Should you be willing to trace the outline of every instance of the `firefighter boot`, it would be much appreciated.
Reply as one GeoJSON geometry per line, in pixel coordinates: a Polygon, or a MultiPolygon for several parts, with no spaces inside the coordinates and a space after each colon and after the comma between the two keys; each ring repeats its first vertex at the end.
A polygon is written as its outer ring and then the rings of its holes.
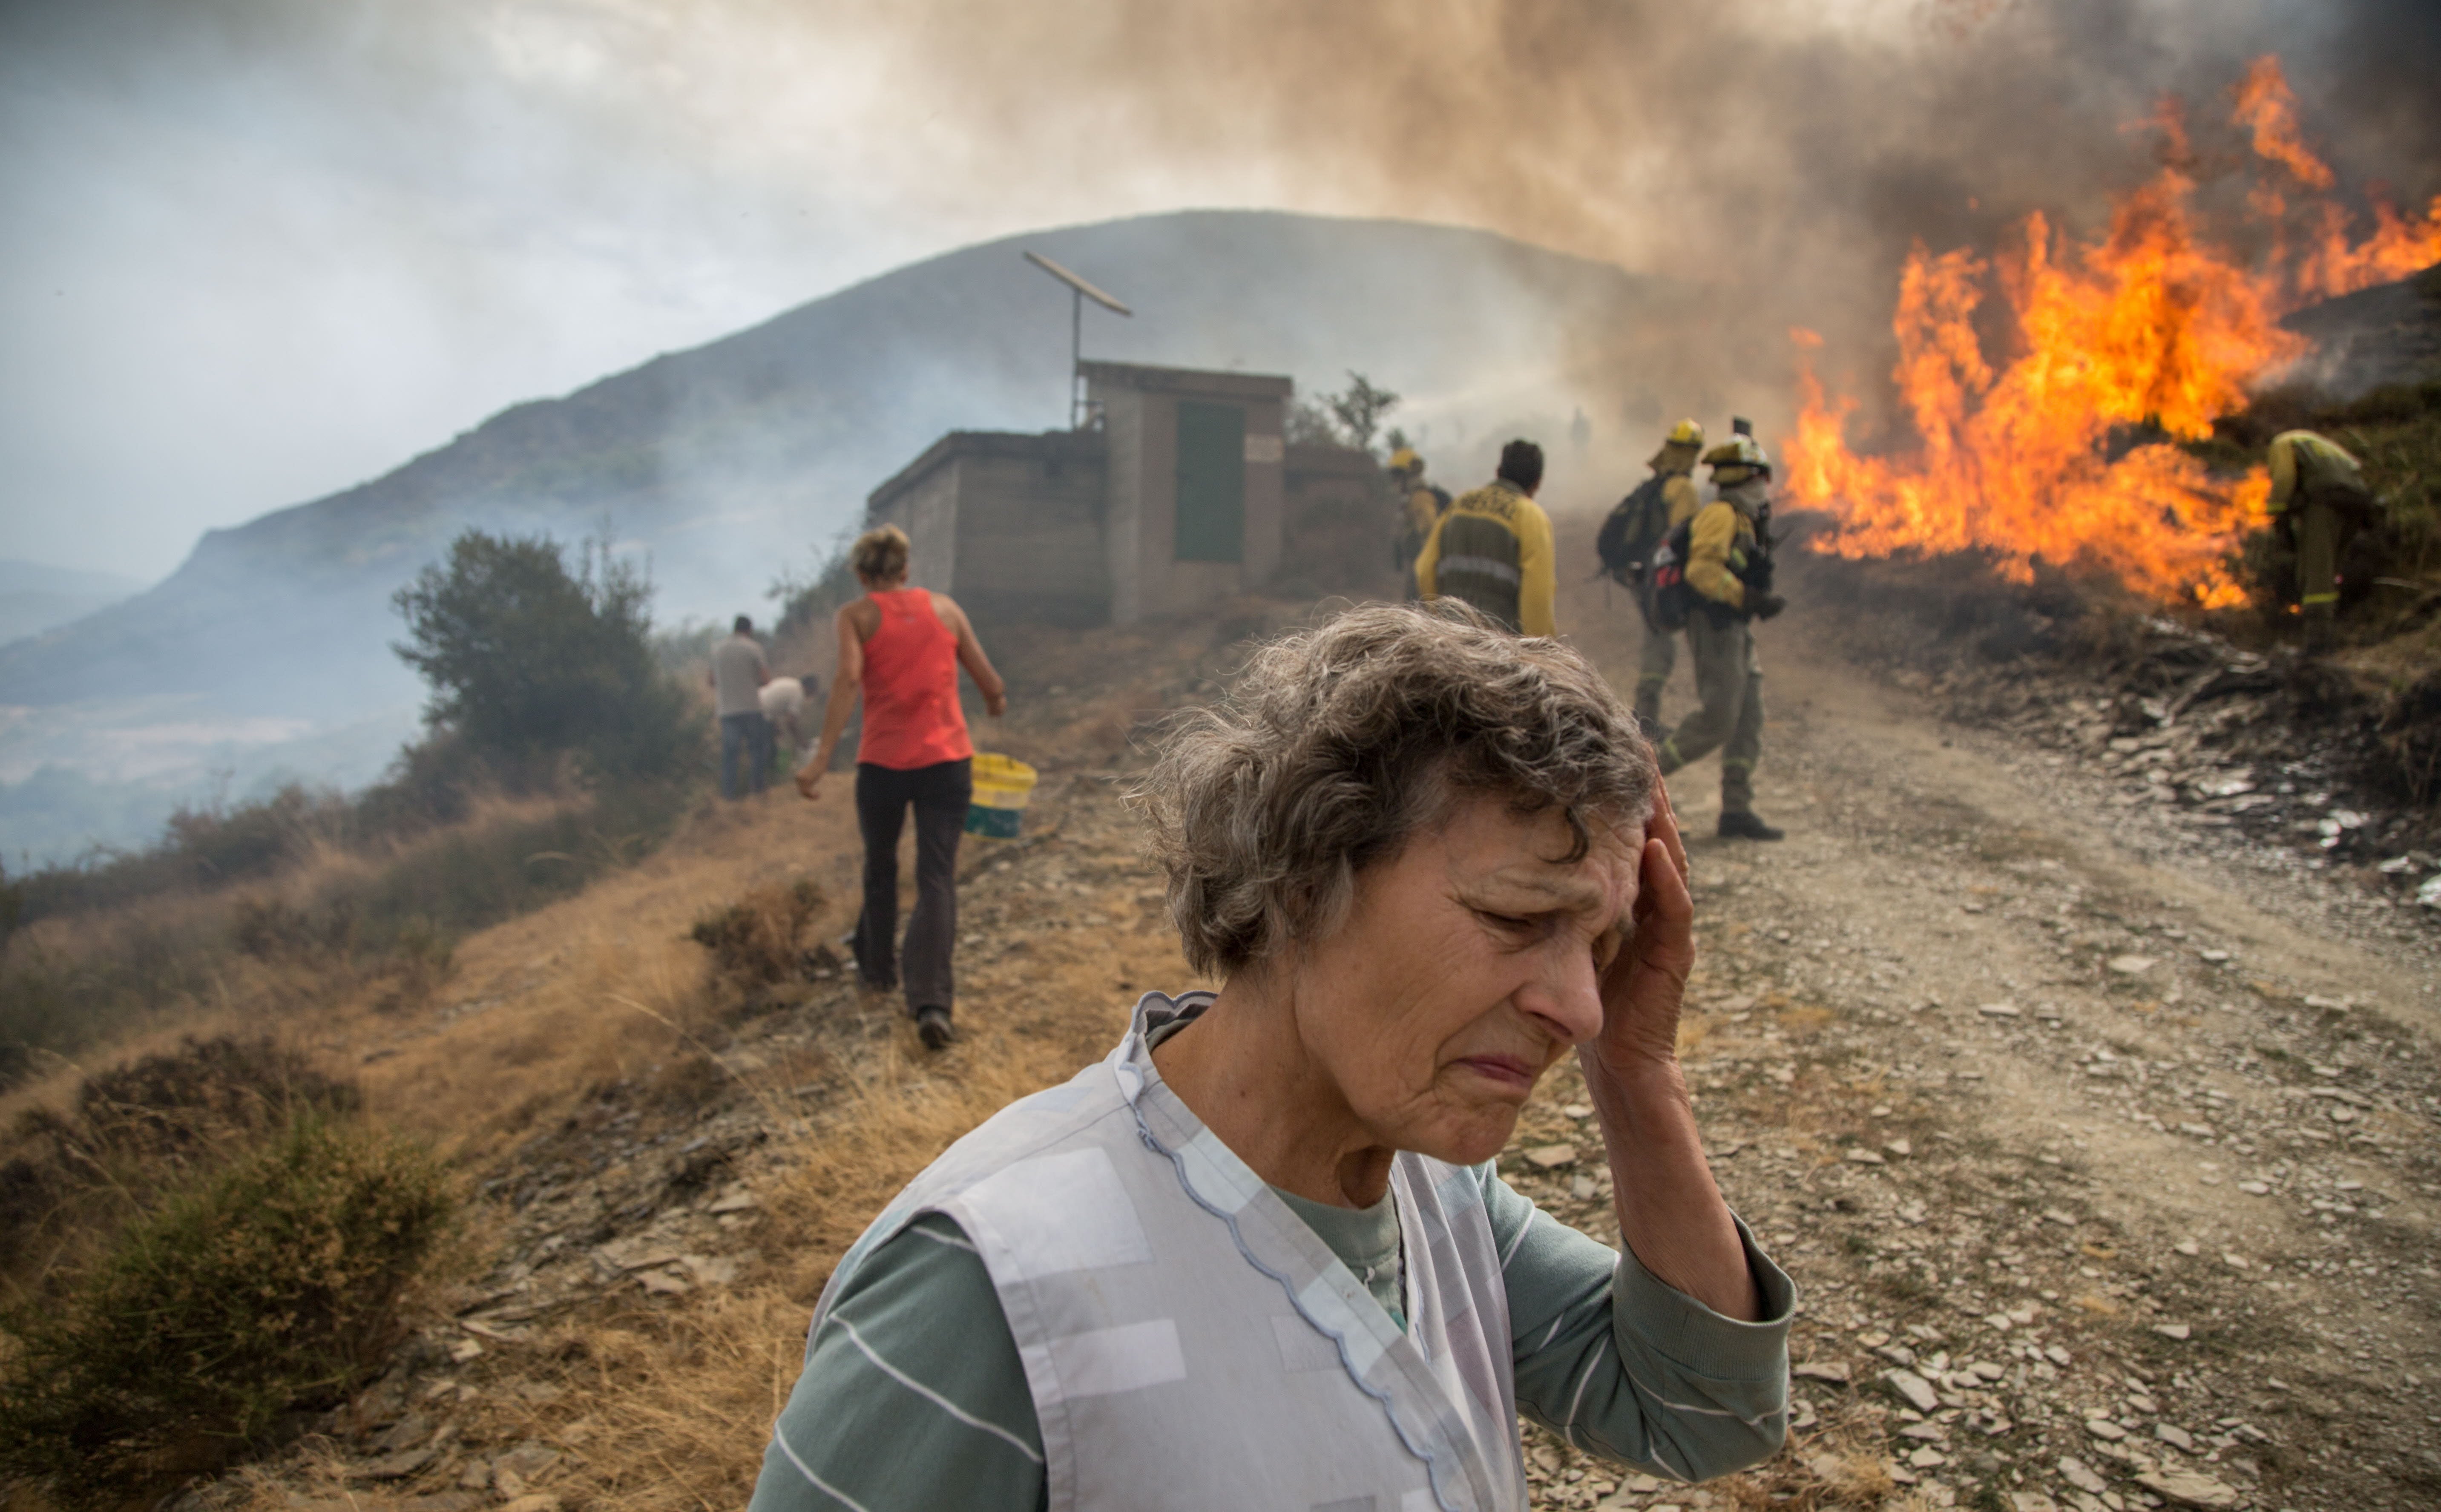
{"type": "Polygon", "coordinates": [[[1768,824],[1750,809],[1737,810],[1725,810],[1719,817],[1717,833],[1720,837],[1775,841],[1784,838],[1785,831],[1768,824]]]}

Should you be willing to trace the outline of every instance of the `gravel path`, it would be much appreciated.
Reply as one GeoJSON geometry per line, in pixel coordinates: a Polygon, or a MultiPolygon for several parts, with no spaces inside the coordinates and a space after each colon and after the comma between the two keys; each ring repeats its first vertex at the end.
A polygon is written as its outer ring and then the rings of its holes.
{"type": "MultiPolygon", "coordinates": [[[[1935,720],[1926,701],[1838,659],[1827,611],[1793,611],[1763,633],[1770,724],[1758,806],[1791,832],[1778,846],[1702,839],[1691,847],[1704,945],[1685,1048],[1720,1180],[1803,1287],[1799,1431],[1783,1460],[1739,1486],[1692,1490],[1615,1479],[1548,1439],[1539,1445],[1542,1505],[1717,1506],[1810,1495],[1818,1503],[2110,1508],[2157,1504],[2352,1509],[2441,1504],[2441,1426],[2429,1387],[2440,1371],[2434,1029],[2441,968],[2432,913],[2351,888],[2297,850],[2181,821],[2175,807],[2120,801],[2120,764],[1935,720]]],[[[1538,1099],[1509,1162],[1564,1217],[1605,1230],[1606,1184],[1571,1081],[1538,1099]]],[[[1635,630],[1588,590],[1562,620],[1616,679],[1633,676],[1635,630]]],[[[1714,767],[1702,763],[1675,784],[1691,831],[1709,835],[1714,767]]]]}

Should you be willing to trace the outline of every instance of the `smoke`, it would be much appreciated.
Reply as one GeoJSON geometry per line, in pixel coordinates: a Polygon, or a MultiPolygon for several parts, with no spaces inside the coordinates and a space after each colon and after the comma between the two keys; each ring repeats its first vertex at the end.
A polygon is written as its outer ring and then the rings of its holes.
{"type": "Polygon", "coordinates": [[[1221,201],[1254,192],[1293,207],[1453,221],[1686,281],[1694,294],[1675,329],[1588,330],[1553,362],[1580,386],[1615,391],[1674,382],[1673,411],[1731,404],[1786,416],[1789,324],[1824,332],[1834,366],[1886,369],[1891,292],[1909,243],[1986,245],[2030,210],[2073,231],[2100,222],[2111,198],[2151,171],[2153,144],[2138,128],[2172,95],[2215,119],[2251,57],[2282,53],[2313,126],[2328,133],[2349,181],[2386,180],[2413,198],[2440,189],[2441,99],[2430,88],[2437,37],[2427,6],[2362,3],[2303,11],[2251,0],[1792,4],[1746,0],[1700,7],[1610,0],[1446,0],[1400,7],[1317,7],[1282,0],[1200,7],[1108,0],[1052,27],[1021,9],[914,1],[857,40],[883,61],[909,119],[949,108],[969,126],[931,190],[968,193],[977,183],[1084,182],[1152,172],[1221,201]]]}
{"type": "Polygon", "coordinates": [[[1616,325],[1594,310],[1551,364],[1604,433],[1653,418],[1627,396],[1660,392],[1667,412],[1787,414],[1789,324],[1823,331],[1825,376],[1879,377],[1894,277],[1908,243],[1985,244],[2030,208],[2079,227],[2149,167],[2138,123],[2170,92],[2214,112],[2252,56],[2282,54],[2313,135],[2349,185],[2385,178],[2412,201],[2441,188],[2435,33],[2424,0],[1424,0],[1395,6],[1092,0],[1056,6],[991,0],[0,0],[0,268],[1,552],[158,571],[195,531],[357,481],[501,406],[721,333],[915,255],[1026,228],[1188,207],[1258,207],[1471,225],[1686,282],[1674,318],[1616,325]]]}

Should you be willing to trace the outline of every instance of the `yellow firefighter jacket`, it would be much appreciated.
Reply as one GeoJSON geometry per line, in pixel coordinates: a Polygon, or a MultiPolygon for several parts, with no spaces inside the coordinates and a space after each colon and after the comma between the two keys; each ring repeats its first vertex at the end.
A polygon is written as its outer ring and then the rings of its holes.
{"type": "Polygon", "coordinates": [[[1439,518],[1415,565],[1417,587],[1423,600],[1446,596],[1462,599],[1503,624],[1528,636],[1555,636],[1556,567],[1551,529],[1546,513],[1511,482],[1502,479],[1461,495],[1439,518]]]}
{"type": "Polygon", "coordinates": [[[1686,472],[1681,471],[1668,477],[1662,487],[1662,497],[1668,510],[1667,530],[1673,530],[1693,516],[1701,507],[1700,495],[1692,479],[1686,472]]]}
{"type": "Polygon", "coordinates": [[[2365,487],[2358,461],[2342,447],[2314,432],[2295,429],[2276,436],[2269,447],[2269,462],[2272,487],[2268,507],[2273,513],[2283,513],[2301,490],[2310,493],[2316,485],[2342,485],[2361,491],[2365,487]]]}
{"type": "Polygon", "coordinates": [[[1686,583],[1703,597],[1734,608],[1744,608],[1745,584],[1735,574],[1744,570],[1760,545],[1751,519],[1726,496],[1701,508],[1690,531],[1689,558],[1685,570],[1686,583]]]}
{"type": "Polygon", "coordinates": [[[1406,528],[1416,541],[1420,542],[1432,530],[1440,513],[1438,497],[1432,489],[1419,481],[1407,494],[1404,509],[1406,528]]]}

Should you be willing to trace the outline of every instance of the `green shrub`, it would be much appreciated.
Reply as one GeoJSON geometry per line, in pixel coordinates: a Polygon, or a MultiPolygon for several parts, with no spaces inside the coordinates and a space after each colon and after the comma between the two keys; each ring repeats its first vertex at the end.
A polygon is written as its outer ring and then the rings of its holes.
{"type": "Polygon", "coordinates": [[[363,1127],[306,1114],[292,1122],[275,1143],[198,1181],[119,1231],[114,1243],[55,1300],[15,1307],[1,1320],[11,1348],[0,1366],[0,1473],[40,1479],[75,1501],[141,1488],[158,1477],[211,1467],[270,1442],[288,1413],[332,1405],[372,1375],[400,1333],[400,1299],[445,1232],[454,1203],[443,1167],[423,1150],[363,1127]]]}
{"type": "Polygon", "coordinates": [[[189,1036],[172,1053],[146,1056],[86,1077],[67,1109],[35,1108],[20,1116],[12,1131],[19,1150],[0,1169],[0,1267],[13,1269],[30,1256],[80,1256],[133,1215],[149,1210],[161,1197],[302,1117],[353,1113],[361,1104],[355,1085],[322,1074],[301,1054],[270,1039],[224,1035],[201,1040],[189,1036]]]}

